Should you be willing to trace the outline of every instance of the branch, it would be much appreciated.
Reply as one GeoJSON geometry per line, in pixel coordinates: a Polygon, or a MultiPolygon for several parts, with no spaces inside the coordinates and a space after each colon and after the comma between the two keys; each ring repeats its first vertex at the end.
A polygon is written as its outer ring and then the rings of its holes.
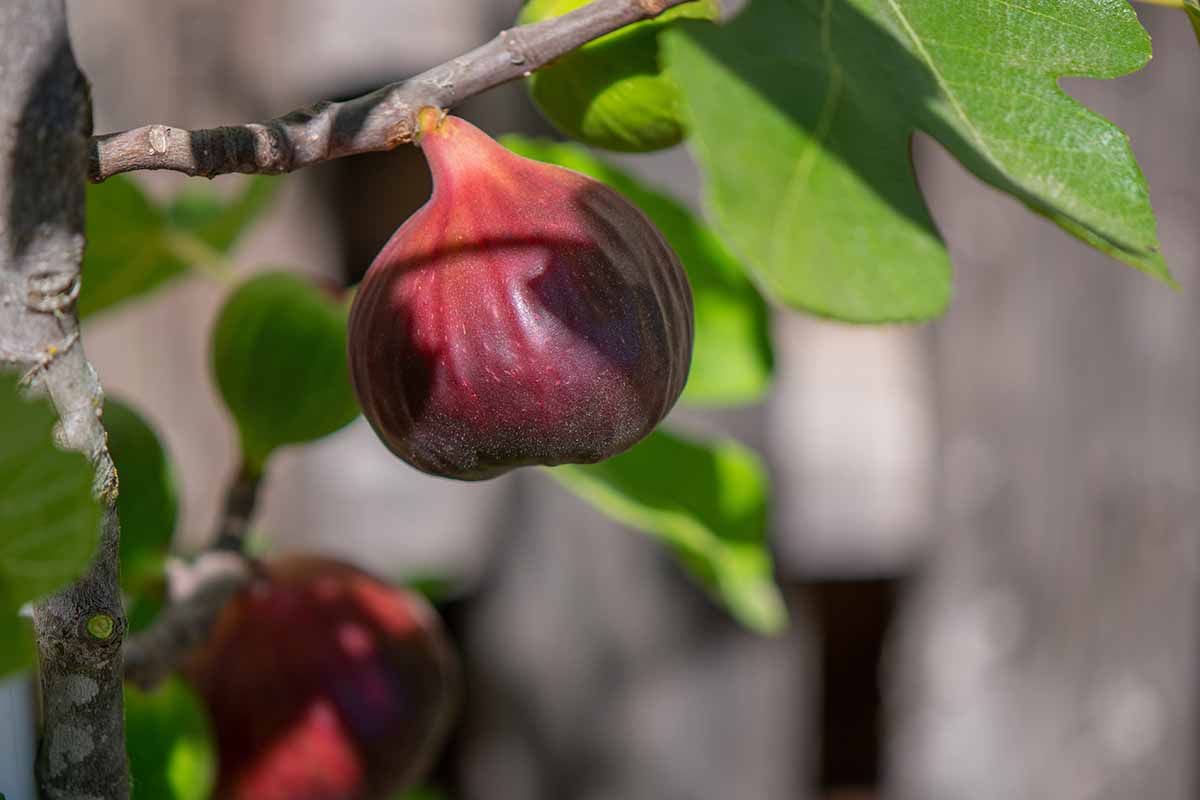
{"type": "Polygon", "coordinates": [[[82,797],[122,800],[128,797],[124,742],[121,651],[124,623],[118,580],[117,480],[99,416],[103,398],[97,376],[84,354],[73,304],[78,292],[83,244],[84,192],[91,113],[87,86],[70,49],[63,0],[8,0],[0,27],[0,229],[0,354],[4,362],[26,370],[28,383],[48,394],[60,416],[55,436],[61,446],[86,454],[95,466],[95,488],[104,510],[98,555],[86,574],[77,583],[36,604],[33,615],[39,654],[43,720],[37,767],[43,795],[49,799],[82,797]]]}
{"type": "Polygon", "coordinates": [[[345,102],[324,101],[266,122],[191,131],[158,124],[92,138],[88,177],[96,183],[120,173],[137,170],[170,170],[209,177],[231,173],[281,174],[332,159],[360,153],[389,150],[414,139],[419,109],[430,106],[445,110],[498,85],[520,78],[594,39],[625,26],[654,17],[689,0],[597,0],[584,7],[553,19],[504,31],[487,44],[411,78],[345,102]]]}
{"type": "Polygon", "coordinates": [[[129,640],[125,647],[125,677],[145,689],[152,688],[180,668],[195,648],[205,640],[221,612],[236,593],[248,583],[252,568],[242,552],[248,527],[256,505],[261,476],[242,467],[228,489],[211,549],[198,557],[193,563],[175,565],[170,574],[171,601],[149,628],[129,640]]]}

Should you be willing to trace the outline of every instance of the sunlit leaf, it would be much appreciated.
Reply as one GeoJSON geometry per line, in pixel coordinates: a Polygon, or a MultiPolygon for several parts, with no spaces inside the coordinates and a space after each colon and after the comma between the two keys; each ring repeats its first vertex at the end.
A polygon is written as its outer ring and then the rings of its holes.
{"type": "Polygon", "coordinates": [[[706,174],[708,200],[722,234],[770,292],[784,302],[814,313],[859,322],[926,319],[943,311],[951,294],[950,262],[917,185],[910,159],[911,136],[919,130],[930,134],[980,178],[1015,197],[1089,244],[1168,282],[1145,182],[1122,131],[1066,94],[1057,83],[1062,75],[1112,78],[1138,69],[1150,58],[1150,41],[1125,0],[1063,0],[1050,4],[931,0],[754,0],[729,26],[687,25],[663,32],[664,54],[683,89],[695,151],[706,174]]]}
{"type": "Polygon", "coordinates": [[[679,555],[683,565],[745,625],[763,633],[778,632],[786,623],[786,611],[772,575],[772,563],[766,540],[768,482],[765,470],[753,452],[732,441],[696,442],[659,430],[625,453],[597,464],[559,466],[549,473],[592,505],[618,521],[656,537],[679,555]]]}

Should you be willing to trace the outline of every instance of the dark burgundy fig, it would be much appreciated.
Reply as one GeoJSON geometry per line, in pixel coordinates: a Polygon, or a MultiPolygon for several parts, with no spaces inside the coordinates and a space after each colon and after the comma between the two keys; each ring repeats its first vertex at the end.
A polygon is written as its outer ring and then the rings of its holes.
{"type": "Polygon", "coordinates": [[[352,379],[364,413],[383,442],[398,456],[424,472],[470,480],[490,478],[519,466],[595,462],[624,451],[651,432],[673,406],[686,382],[693,340],[692,298],[684,269],[662,236],[645,215],[611,188],[577,172],[514,155],[466,121],[425,108],[420,114],[420,142],[435,180],[432,198],[398,230],[376,258],[357,293],[349,320],[349,348],[352,379]]]}
{"type": "Polygon", "coordinates": [[[421,596],[386,585],[348,564],[317,558],[290,558],[270,564],[222,612],[209,640],[193,657],[185,673],[203,699],[211,717],[218,756],[218,776],[214,797],[224,800],[386,800],[419,779],[444,738],[456,704],[458,665],[444,638],[437,616],[421,596]]]}

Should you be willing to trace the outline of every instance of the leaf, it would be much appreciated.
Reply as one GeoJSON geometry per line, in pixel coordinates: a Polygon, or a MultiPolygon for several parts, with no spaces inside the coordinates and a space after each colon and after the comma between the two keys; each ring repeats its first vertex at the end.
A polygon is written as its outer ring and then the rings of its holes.
{"type": "Polygon", "coordinates": [[[155,581],[161,577],[164,561],[170,546],[178,514],[178,494],[171,465],[155,431],[129,406],[110,397],[105,404],[103,422],[108,434],[109,449],[118,472],[119,484],[118,511],[121,524],[120,554],[122,588],[128,592],[136,592],[143,583],[155,581]]]}
{"type": "Polygon", "coordinates": [[[401,792],[394,797],[393,800],[446,800],[447,796],[442,792],[429,788],[419,788],[401,792]]]}
{"type": "Polygon", "coordinates": [[[244,188],[230,200],[224,200],[210,188],[204,190],[188,189],[175,198],[165,211],[157,206],[131,178],[116,176],[87,189],[87,241],[78,309],[81,319],[146,294],[188,272],[189,266],[200,266],[229,251],[240,236],[269,206],[279,182],[264,176],[246,178],[244,188]]]}
{"type": "Polygon", "coordinates": [[[1124,0],[1061,0],[1057,3],[909,0],[756,0],[725,29],[694,25],[663,32],[664,54],[683,90],[697,156],[706,172],[708,200],[728,243],[753,266],[763,285],[783,302],[814,313],[857,322],[925,319],[942,312],[950,297],[950,261],[917,187],[909,155],[911,134],[918,129],[932,135],[975,174],[1104,252],[1170,282],[1158,245],[1146,184],[1122,131],[1060,90],[1058,76],[1115,77],[1140,68],[1150,56],[1149,38],[1124,0]]]}
{"type": "Polygon", "coordinates": [[[177,195],[167,209],[167,218],[176,229],[190,233],[219,253],[227,253],[240,237],[269,207],[280,185],[278,179],[267,176],[247,176],[241,191],[230,200],[224,200],[212,190],[189,189],[177,195]]]}
{"type": "Polygon", "coordinates": [[[206,712],[193,691],[179,677],[172,677],[151,692],[143,692],[128,683],[125,688],[126,734],[133,799],[138,800],[208,800],[215,775],[215,757],[206,712]]]}
{"type": "Polygon", "coordinates": [[[186,264],[174,254],[168,244],[166,218],[133,180],[123,176],[115,176],[100,184],[87,186],[86,221],[87,245],[83,259],[81,289],[77,309],[81,318],[90,316],[125,301],[149,293],[187,270],[186,264]]]}
{"type": "Polygon", "coordinates": [[[1184,8],[1191,22],[1197,38],[1200,43],[1200,0],[1184,0],[1184,8]]]}
{"type": "Polygon", "coordinates": [[[267,458],[277,447],[316,440],[345,426],[358,415],[358,407],[349,379],[346,337],[347,305],[296,274],[275,272],[258,275],[239,286],[224,303],[212,335],[212,362],[217,385],[240,430],[242,451],[250,471],[260,471],[267,458]]]}
{"type": "Polygon", "coordinates": [[[0,374],[0,674],[25,666],[31,653],[28,622],[17,617],[19,609],[26,603],[55,592],[82,574],[89,564],[99,538],[101,510],[92,493],[93,470],[84,456],[55,448],[51,432],[58,418],[46,400],[21,398],[16,377],[0,374]]]}
{"type": "Polygon", "coordinates": [[[597,464],[560,466],[549,470],[551,475],[606,515],[655,537],[672,548],[689,571],[746,626],[763,633],[775,633],[786,625],[786,611],[772,576],[771,558],[766,543],[767,477],[755,453],[730,440],[699,443],[659,430],[625,453],[597,464]]]}
{"type": "Polygon", "coordinates": [[[767,306],[738,263],[717,237],[684,207],[666,195],[647,189],[627,174],[594,157],[578,146],[506,136],[501,143],[522,156],[558,165],[584,173],[615,188],[646,213],[657,226],[687,269],[694,297],[696,329],[692,366],[682,401],[708,405],[746,403],[759,399],[769,387],[774,366],[767,306]]]}
{"type": "MultiPolygon", "coordinates": [[[[631,152],[642,152],[673,146],[683,139],[686,133],[681,116],[680,92],[673,79],[660,66],[658,33],[671,22],[682,19],[716,21],[720,12],[718,0],[699,0],[678,5],[655,18],[626,26],[590,42],[550,63],[526,78],[531,97],[546,119],[570,137],[596,147],[631,152]]],[[[518,24],[527,24],[562,15],[586,5],[590,0],[530,0],[519,14],[518,24]]]]}

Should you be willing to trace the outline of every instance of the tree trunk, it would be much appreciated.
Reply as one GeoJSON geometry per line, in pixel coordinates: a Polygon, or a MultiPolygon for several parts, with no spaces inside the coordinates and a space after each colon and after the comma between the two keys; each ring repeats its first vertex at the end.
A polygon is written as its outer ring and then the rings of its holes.
{"type": "Polygon", "coordinates": [[[49,396],[61,418],[57,433],[60,445],[87,454],[96,467],[96,489],[105,509],[97,560],[79,582],[34,606],[34,620],[40,661],[43,725],[38,757],[39,782],[45,798],[93,798],[121,800],[129,795],[124,752],[121,658],[124,618],[117,579],[118,522],[115,510],[116,478],[99,418],[102,397],[96,375],[84,355],[73,305],[78,290],[83,246],[84,193],[91,114],[87,85],[72,56],[63,0],[9,0],[0,13],[0,210],[0,349],[9,363],[27,371],[29,383],[49,396]],[[101,613],[115,622],[111,635],[100,638],[88,634],[88,621],[101,613]]]}

